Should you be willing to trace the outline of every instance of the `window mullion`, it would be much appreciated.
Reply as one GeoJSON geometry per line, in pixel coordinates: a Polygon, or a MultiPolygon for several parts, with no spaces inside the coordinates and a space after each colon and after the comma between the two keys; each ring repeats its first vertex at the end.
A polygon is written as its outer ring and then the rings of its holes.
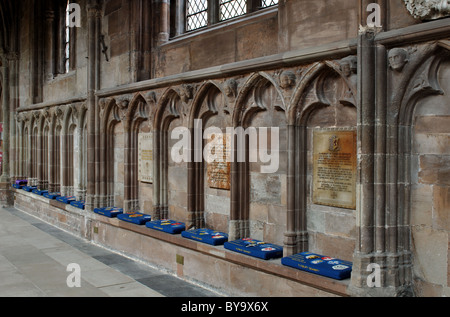
{"type": "Polygon", "coordinates": [[[261,8],[262,4],[262,0],[248,0],[247,3],[247,13],[250,13],[256,11],[261,8]]]}
{"type": "Polygon", "coordinates": [[[212,25],[219,22],[220,20],[220,6],[219,1],[221,0],[208,0],[208,25],[212,25]]]}

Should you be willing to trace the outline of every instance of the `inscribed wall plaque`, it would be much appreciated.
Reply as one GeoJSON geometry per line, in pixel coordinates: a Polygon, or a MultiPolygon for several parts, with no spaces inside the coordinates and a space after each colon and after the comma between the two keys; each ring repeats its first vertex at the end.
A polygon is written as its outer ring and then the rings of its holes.
{"type": "Polygon", "coordinates": [[[313,203],[317,204],[337,207],[351,209],[356,209],[356,166],[357,162],[356,158],[356,131],[333,129],[315,129],[313,137],[313,203]]]}
{"type": "Polygon", "coordinates": [[[230,190],[231,187],[230,182],[230,174],[231,170],[230,155],[231,138],[229,134],[211,134],[207,139],[206,151],[207,155],[207,182],[209,187],[212,188],[230,190]]]}
{"type": "Polygon", "coordinates": [[[143,182],[152,183],[153,181],[153,133],[139,133],[138,142],[138,156],[139,164],[138,169],[139,169],[138,173],[138,177],[139,181],[143,182]]]}

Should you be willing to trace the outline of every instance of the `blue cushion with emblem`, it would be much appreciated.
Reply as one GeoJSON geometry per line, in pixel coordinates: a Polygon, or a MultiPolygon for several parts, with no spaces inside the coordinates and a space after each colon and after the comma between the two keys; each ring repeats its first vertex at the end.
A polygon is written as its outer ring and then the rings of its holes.
{"type": "Polygon", "coordinates": [[[32,190],[32,193],[39,195],[41,195],[41,196],[46,193],[48,193],[48,190],[40,190],[36,188],[37,189],[32,190]]]}
{"type": "Polygon", "coordinates": [[[70,204],[71,202],[76,200],[76,197],[74,196],[59,196],[61,197],[57,197],[56,200],[60,202],[67,203],[65,204],[70,204]]]}
{"type": "Polygon", "coordinates": [[[84,209],[85,207],[85,201],[71,201],[70,204],[71,205],[75,207],[80,209],[84,209]]]}
{"type": "Polygon", "coordinates": [[[308,252],[304,252],[294,255],[282,258],[281,263],[286,266],[292,267],[300,270],[309,272],[339,280],[345,279],[350,277],[352,269],[352,263],[347,261],[342,260],[330,257],[308,252]]]}
{"type": "Polygon", "coordinates": [[[182,232],[181,235],[186,238],[201,242],[212,245],[221,245],[228,241],[228,235],[225,233],[212,230],[210,229],[202,228],[200,229],[194,229],[182,232]]]}
{"type": "Polygon", "coordinates": [[[123,213],[123,208],[113,207],[104,207],[100,208],[96,208],[94,209],[94,213],[102,215],[110,218],[114,218],[123,213]]]}
{"type": "Polygon", "coordinates": [[[46,192],[48,193],[44,193],[43,196],[49,199],[55,199],[60,196],[60,193],[58,192],[46,192]]]}
{"type": "Polygon", "coordinates": [[[224,243],[224,247],[229,250],[248,255],[254,257],[260,258],[265,260],[282,257],[283,253],[283,247],[273,244],[249,238],[245,238],[238,240],[224,243]]]}
{"type": "Polygon", "coordinates": [[[117,218],[123,221],[131,223],[140,225],[144,225],[146,222],[151,221],[151,216],[142,213],[134,212],[132,213],[125,213],[119,214],[118,213],[117,218]]]}
{"type": "Polygon", "coordinates": [[[172,220],[157,220],[155,221],[150,221],[145,224],[148,228],[172,234],[178,234],[183,231],[185,230],[185,224],[183,223],[172,220]]]}
{"type": "Polygon", "coordinates": [[[35,189],[37,189],[37,186],[25,186],[21,189],[28,192],[31,192],[35,189]]]}
{"type": "Polygon", "coordinates": [[[12,187],[16,189],[22,189],[23,187],[23,185],[17,184],[13,184],[12,187]]]}

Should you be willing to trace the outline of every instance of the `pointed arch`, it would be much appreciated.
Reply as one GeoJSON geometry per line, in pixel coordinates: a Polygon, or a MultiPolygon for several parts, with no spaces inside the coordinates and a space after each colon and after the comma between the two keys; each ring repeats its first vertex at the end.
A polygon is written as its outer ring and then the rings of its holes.
{"type": "Polygon", "coordinates": [[[189,117],[188,125],[191,137],[190,144],[190,155],[188,163],[188,227],[202,228],[206,225],[205,212],[206,197],[205,194],[205,179],[206,163],[203,158],[204,138],[203,133],[207,124],[209,119],[224,112],[227,107],[227,102],[224,97],[221,104],[217,104],[217,97],[223,96],[223,92],[221,86],[213,81],[210,80],[203,83],[194,97],[189,117]],[[199,159],[199,154],[203,159],[199,159]]]}
{"type": "Polygon", "coordinates": [[[349,99],[344,100],[339,96],[339,103],[343,105],[350,105],[356,108],[356,88],[351,83],[351,79],[342,72],[337,62],[329,61],[315,63],[308,67],[303,74],[296,87],[287,110],[288,132],[287,143],[288,141],[287,201],[287,219],[284,246],[286,254],[291,255],[299,252],[303,252],[309,250],[309,237],[307,225],[308,159],[308,152],[307,148],[308,140],[308,122],[312,114],[317,110],[329,107],[331,104],[324,89],[324,84],[327,79],[336,77],[336,80],[342,80],[344,89],[349,92],[349,99]]]}
{"type": "Polygon", "coordinates": [[[388,106],[387,125],[391,127],[388,132],[389,136],[386,142],[387,150],[391,157],[386,161],[387,189],[385,222],[389,230],[384,232],[387,241],[386,251],[396,255],[395,259],[388,262],[388,268],[393,267],[394,273],[390,273],[399,285],[407,285],[411,283],[412,269],[411,220],[412,207],[411,202],[412,196],[411,192],[412,184],[412,163],[413,119],[416,106],[420,100],[428,96],[444,94],[436,77],[442,62],[450,59],[450,52],[435,43],[420,45],[411,55],[408,62],[401,72],[390,71],[389,86],[395,87],[392,98],[388,106]]]}
{"type": "Polygon", "coordinates": [[[181,99],[179,93],[173,88],[171,87],[166,90],[158,101],[153,124],[154,130],[153,147],[154,167],[153,210],[153,219],[157,220],[160,219],[168,218],[169,205],[168,196],[168,161],[169,155],[168,130],[171,123],[175,120],[181,118],[181,99]]]}
{"type": "Polygon", "coordinates": [[[124,119],[125,138],[124,151],[124,171],[125,175],[124,194],[124,206],[126,211],[137,211],[141,209],[139,200],[138,161],[138,137],[141,124],[149,119],[150,110],[146,100],[141,93],[136,93],[131,99],[128,107],[128,111],[124,119]]]}
{"type": "Polygon", "coordinates": [[[234,132],[231,138],[233,139],[231,152],[233,153],[231,164],[231,199],[229,229],[230,239],[237,239],[247,237],[251,235],[250,224],[250,197],[251,193],[250,180],[250,143],[255,137],[258,138],[258,134],[255,130],[255,128],[250,126],[253,118],[260,112],[273,111],[285,111],[287,109],[281,89],[274,78],[266,72],[257,72],[248,77],[240,89],[237,96],[232,117],[232,125],[234,132]],[[245,130],[242,141],[235,132],[245,130]]]}

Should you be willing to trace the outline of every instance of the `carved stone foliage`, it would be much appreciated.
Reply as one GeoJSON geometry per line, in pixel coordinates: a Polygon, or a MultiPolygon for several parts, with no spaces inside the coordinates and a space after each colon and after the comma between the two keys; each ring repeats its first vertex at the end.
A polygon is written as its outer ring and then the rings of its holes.
{"type": "Polygon", "coordinates": [[[450,0],[404,0],[406,7],[413,17],[417,19],[426,20],[432,20],[450,16],[450,0]]]}

